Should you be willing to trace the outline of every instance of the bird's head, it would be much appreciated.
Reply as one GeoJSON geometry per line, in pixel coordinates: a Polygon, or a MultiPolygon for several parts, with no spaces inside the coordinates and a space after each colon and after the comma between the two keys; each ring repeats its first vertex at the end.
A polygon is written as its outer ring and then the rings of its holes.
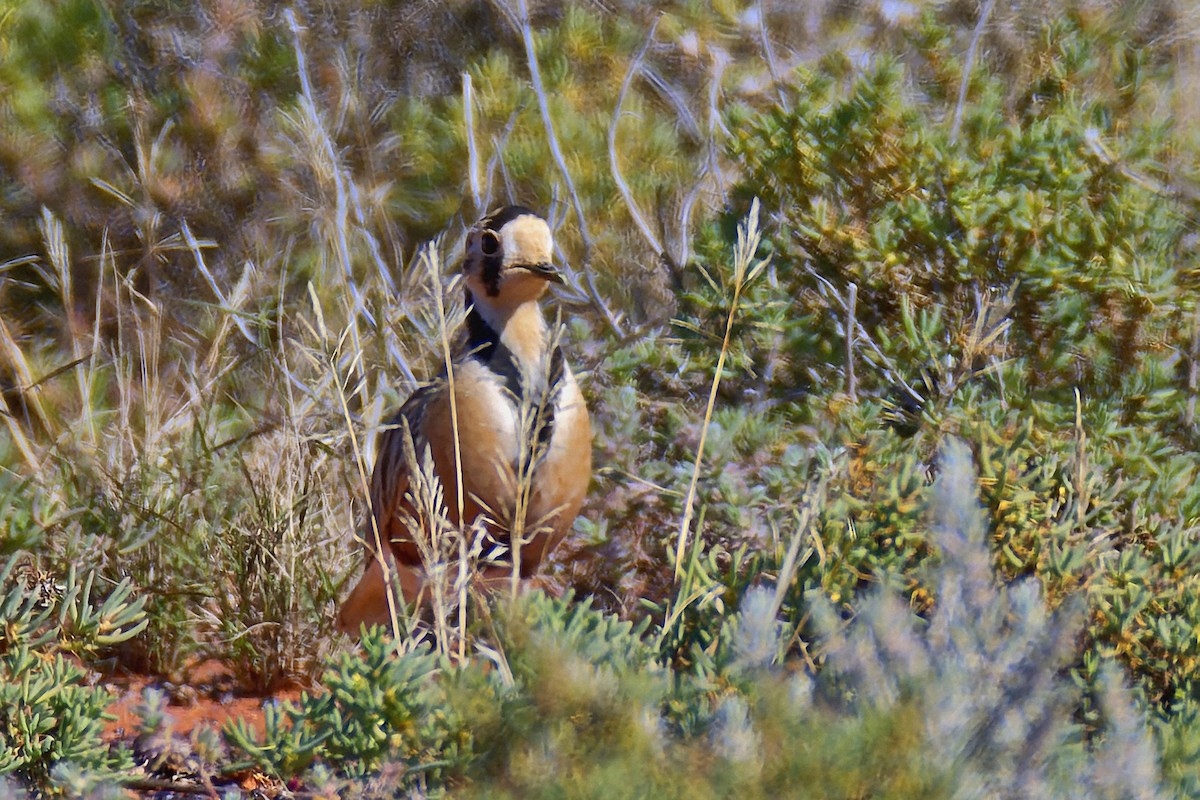
{"type": "Polygon", "coordinates": [[[539,298],[546,290],[548,282],[563,283],[562,275],[553,264],[553,239],[547,222],[535,212],[522,206],[506,206],[490,213],[473,226],[467,237],[465,257],[462,270],[469,291],[476,302],[491,305],[514,305],[539,298]]]}

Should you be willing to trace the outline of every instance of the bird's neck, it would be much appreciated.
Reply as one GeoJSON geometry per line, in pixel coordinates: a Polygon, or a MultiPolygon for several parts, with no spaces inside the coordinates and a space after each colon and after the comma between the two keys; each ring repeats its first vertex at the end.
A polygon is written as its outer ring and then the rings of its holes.
{"type": "Polygon", "coordinates": [[[528,376],[532,376],[543,368],[543,362],[547,348],[547,327],[539,305],[535,299],[510,306],[504,306],[477,302],[472,305],[467,317],[469,346],[470,351],[489,361],[499,348],[503,348],[528,376]]]}

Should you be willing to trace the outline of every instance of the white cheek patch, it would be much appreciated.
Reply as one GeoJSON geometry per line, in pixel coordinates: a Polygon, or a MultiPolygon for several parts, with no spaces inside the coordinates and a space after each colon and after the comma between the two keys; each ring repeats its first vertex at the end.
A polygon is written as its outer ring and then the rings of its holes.
{"type": "Polygon", "coordinates": [[[501,239],[504,243],[504,265],[509,266],[513,264],[540,264],[552,262],[553,246],[551,232],[545,221],[531,215],[523,215],[503,226],[500,232],[501,239]]]}

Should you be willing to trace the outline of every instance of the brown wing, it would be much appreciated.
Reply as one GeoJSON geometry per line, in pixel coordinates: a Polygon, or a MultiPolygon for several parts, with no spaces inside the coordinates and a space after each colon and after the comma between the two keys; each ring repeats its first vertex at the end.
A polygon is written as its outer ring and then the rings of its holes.
{"type": "Polygon", "coordinates": [[[405,455],[405,440],[412,435],[416,452],[423,448],[423,428],[426,411],[431,403],[438,402],[438,386],[430,385],[414,392],[380,435],[370,488],[371,516],[361,535],[365,550],[364,572],[340,608],[338,615],[338,630],[355,636],[361,624],[386,623],[389,617],[386,584],[378,549],[381,544],[390,544],[399,568],[399,575],[405,597],[411,601],[419,591],[419,580],[408,566],[419,564],[420,558],[397,513],[405,504],[404,497],[409,485],[408,460],[405,455]]]}
{"type": "MultiPolygon", "coordinates": [[[[458,472],[454,446],[453,425],[447,384],[440,381],[415,392],[381,435],[371,483],[372,518],[362,535],[368,546],[367,559],[373,561],[379,542],[387,544],[400,565],[422,566],[421,553],[405,523],[415,515],[408,500],[410,454],[420,457],[429,445],[436,474],[444,481],[458,472]]],[[[464,494],[462,517],[470,523],[480,511],[479,498],[490,507],[507,506],[505,474],[509,457],[501,443],[496,412],[507,401],[494,375],[484,366],[474,361],[467,361],[456,366],[458,426],[464,494]]],[[[448,519],[454,524],[459,524],[458,504],[449,497],[456,487],[452,476],[442,486],[446,494],[448,519]]]]}
{"type": "Polygon", "coordinates": [[[404,514],[399,512],[408,508],[405,497],[409,484],[409,458],[406,451],[419,455],[426,445],[424,429],[430,406],[438,402],[444,390],[444,385],[434,384],[419,389],[412,394],[379,437],[370,490],[371,515],[362,537],[366,542],[368,560],[373,560],[377,545],[376,531],[381,542],[390,544],[397,559],[406,564],[420,564],[420,556],[403,523],[404,514]],[[412,449],[408,451],[410,440],[412,449]]]}
{"type": "MultiPolygon", "coordinates": [[[[407,443],[411,434],[414,454],[421,454],[429,444],[438,476],[455,475],[456,461],[452,445],[450,409],[445,383],[438,383],[415,392],[380,438],[371,486],[372,523],[362,533],[367,546],[366,570],[339,613],[339,629],[354,634],[362,622],[385,622],[387,617],[386,587],[377,548],[383,543],[389,545],[406,600],[414,602],[422,588],[421,555],[403,521],[413,515],[405,496],[409,486],[407,443]]],[[[462,448],[463,518],[469,522],[485,507],[501,512],[499,521],[512,506],[511,441],[513,419],[497,412],[509,400],[494,371],[474,360],[462,363],[456,373],[459,440],[462,448]]],[[[565,395],[556,404],[553,426],[538,435],[549,446],[539,467],[528,520],[543,530],[522,547],[522,576],[532,575],[545,555],[568,531],[584,499],[591,471],[591,433],[586,407],[572,376],[564,385],[565,395]]],[[[511,567],[492,567],[482,570],[482,582],[505,579],[511,567]]],[[[506,527],[500,523],[491,533],[499,541],[505,541],[506,527]]],[[[459,518],[453,503],[447,511],[453,523],[459,518]]]]}

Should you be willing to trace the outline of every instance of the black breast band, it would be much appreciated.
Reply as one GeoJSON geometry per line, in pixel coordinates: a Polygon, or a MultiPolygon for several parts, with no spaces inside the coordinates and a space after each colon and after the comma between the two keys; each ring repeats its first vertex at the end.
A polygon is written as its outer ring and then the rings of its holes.
{"type": "MultiPolygon", "coordinates": [[[[511,350],[501,342],[499,334],[485,321],[475,308],[471,307],[467,314],[468,354],[503,379],[506,390],[512,395],[518,407],[526,400],[527,388],[520,366],[511,350]]],[[[556,345],[551,352],[546,391],[536,429],[536,440],[542,448],[548,444],[553,433],[555,406],[565,371],[564,359],[560,348],[556,345]]],[[[531,397],[530,401],[536,404],[539,398],[531,397]]]]}

